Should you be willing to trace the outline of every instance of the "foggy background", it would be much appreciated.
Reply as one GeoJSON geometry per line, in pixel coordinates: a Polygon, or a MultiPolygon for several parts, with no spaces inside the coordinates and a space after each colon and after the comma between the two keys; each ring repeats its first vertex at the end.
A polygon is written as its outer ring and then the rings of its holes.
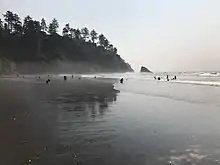
{"type": "Polygon", "coordinates": [[[0,12],[3,13],[9,10],[13,11],[23,18],[28,14],[34,19],[38,19],[45,18],[48,25],[54,17],[59,20],[60,28],[60,32],[66,23],[70,23],[70,26],[77,28],[87,27],[91,30],[94,28],[97,32],[102,33],[117,47],[122,58],[129,62],[135,70],[140,70],[140,65],[144,65],[153,71],[208,71],[220,70],[220,31],[220,12],[219,8],[220,4],[220,0],[129,0],[80,0],[64,0],[60,1],[48,0],[0,0],[0,12]]]}

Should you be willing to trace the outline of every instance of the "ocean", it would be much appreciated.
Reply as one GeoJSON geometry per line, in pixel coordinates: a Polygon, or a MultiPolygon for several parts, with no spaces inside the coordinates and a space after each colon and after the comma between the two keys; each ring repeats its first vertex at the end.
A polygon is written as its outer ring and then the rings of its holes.
{"type": "Polygon", "coordinates": [[[216,72],[186,72],[184,73],[160,73],[154,74],[140,73],[134,74],[130,73],[124,74],[114,74],[100,75],[100,77],[104,77],[119,78],[123,77],[125,80],[123,84],[117,83],[113,86],[121,92],[117,95],[117,100],[112,107],[113,118],[109,122],[114,124],[119,136],[123,137],[118,145],[120,146],[118,155],[126,155],[126,164],[173,164],[177,165],[194,164],[220,164],[220,129],[218,126],[220,123],[220,73],[216,72]],[[177,76],[177,80],[166,81],[166,74],[170,77],[177,76]],[[154,79],[154,76],[161,76],[163,80],[159,81],[154,79]]]}

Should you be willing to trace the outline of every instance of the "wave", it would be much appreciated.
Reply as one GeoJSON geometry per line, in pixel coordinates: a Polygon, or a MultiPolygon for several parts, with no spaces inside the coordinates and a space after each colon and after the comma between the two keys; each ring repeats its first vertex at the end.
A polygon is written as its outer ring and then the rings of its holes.
{"type": "Polygon", "coordinates": [[[194,73],[194,75],[196,75],[204,77],[219,77],[220,75],[220,73],[218,72],[201,72],[199,73],[194,73]]]}
{"type": "Polygon", "coordinates": [[[173,81],[170,82],[175,83],[181,83],[186,84],[201,85],[214,86],[219,87],[220,85],[220,81],[200,81],[186,80],[179,80],[175,81],[171,82],[173,81]]]}
{"type": "Polygon", "coordinates": [[[122,88],[119,83],[118,85],[117,83],[115,84],[114,85],[114,89],[122,92],[136,94],[140,95],[144,95],[154,97],[158,97],[166,99],[174,100],[184,102],[199,104],[204,104],[207,102],[200,100],[198,100],[191,98],[175,95],[174,96],[171,92],[170,94],[166,93],[160,93],[147,91],[141,90],[143,91],[136,90],[132,90],[129,88],[122,88]]]}

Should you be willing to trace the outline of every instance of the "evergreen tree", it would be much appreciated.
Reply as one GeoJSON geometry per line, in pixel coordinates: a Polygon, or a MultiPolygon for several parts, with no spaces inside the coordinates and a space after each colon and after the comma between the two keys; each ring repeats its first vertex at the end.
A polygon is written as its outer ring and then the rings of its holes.
{"type": "Polygon", "coordinates": [[[58,33],[57,32],[57,31],[59,27],[58,21],[54,18],[52,21],[53,22],[49,24],[49,31],[48,29],[49,34],[53,35],[58,33]]]}
{"type": "Polygon", "coordinates": [[[35,35],[35,33],[40,33],[41,29],[41,26],[39,21],[33,20],[32,19],[30,16],[26,16],[24,20],[23,26],[23,30],[25,34],[31,35],[35,35]]]}
{"type": "Polygon", "coordinates": [[[47,28],[48,30],[46,22],[44,18],[42,18],[41,22],[40,26],[41,24],[41,29],[43,32],[47,32],[47,28]]]}
{"type": "Polygon", "coordinates": [[[80,38],[81,40],[81,33],[79,29],[75,29],[74,32],[75,39],[79,40],[80,38]]]}
{"type": "Polygon", "coordinates": [[[3,22],[0,17],[0,28],[2,31],[3,27],[3,22]]]}
{"type": "Polygon", "coordinates": [[[118,50],[117,49],[117,48],[116,49],[114,46],[113,51],[116,55],[118,50]]]}
{"type": "Polygon", "coordinates": [[[96,43],[94,42],[96,41],[98,37],[97,38],[97,33],[94,29],[90,32],[90,36],[92,43],[96,43]]]}
{"type": "Polygon", "coordinates": [[[3,14],[5,22],[6,22],[7,26],[7,30],[10,32],[12,32],[13,28],[13,24],[14,16],[12,12],[10,11],[8,11],[4,14],[3,14]]]}
{"type": "Polygon", "coordinates": [[[33,20],[32,19],[29,15],[25,17],[23,23],[23,29],[24,33],[27,33],[29,27],[27,26],[29,26],[29,22],[33,20]]]}
{"type": "Polygon", "coordinates": [[[70,28],[69,24],[68,25],[67,23],[63,29],[63,36],[71,36],[69,35],[70,29],[70,28]]]}
{"type": "Polygon", "coordinates": [[[111,44],[109,44],[108,49],[109,51],[114,52],[113,49],[113,45],[111,44]]]}
{"type": "Polygon", "coordinates": [[[17,34],[17,33],[21,34],[22,33],[22,29],[21,25],[22,27],[21,23],[20,18],[17,14],[12,13],[11,11],[7,11],[6,14],[3,14],[5,21],[7,25],[7,28],[11,34],[12,32],[17,34]]]}
{"type": "Polygon", "coordinates": [[[81,31],[82,38],[84,41],[88,41],[87,40],[89,37],[89,32],[88,28],[84,27],[86,28],[82,28],[81,31]]]}
{"type": "Polygon", "coordinates": [[[105,37],[103,34],[101,34],[98,36],[99,40],[99,45],[103,47],[104,47],[106,38],[105,37]]]}
{"type": "Polygon", "coordinates": [[[105,39],[103,44],[105,45],[103,45],[105,49],[108,49],[109,45],[109,43],[108,39],[105,39]]]}
{"type": "Polygon", "coordinates": [[[70,36],[71,38],[75,38],[74,31],[76,30],[72,28],[70,28],[69,32],[70,30],[70,36]]]}

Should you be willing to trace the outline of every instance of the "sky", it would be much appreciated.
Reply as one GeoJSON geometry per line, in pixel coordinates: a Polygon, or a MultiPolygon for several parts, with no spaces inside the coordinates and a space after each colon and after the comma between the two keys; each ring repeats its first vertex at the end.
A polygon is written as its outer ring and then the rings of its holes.
{"type": "Polygon", "coordinates": [[[76,28],[88,27],[90,30],[94,29],[99,33],[103,33],[110,41],[113,45],[117,47],[122,58],[129,62],[136,71],[143,65],[153,71],[213,71],[220,70],[220,12],[219,8],[220,4],[220,0],[61,0],[1,0],[0,5],[0,12],[5,13],[8,9],[16,13],[22,18],[29,14],[33,19],[41,20],[41,18],[45,18],[48,24],[55,17],[59,22],[61,29],[66,23],[70,23],[70,26],[76,28]]]}

